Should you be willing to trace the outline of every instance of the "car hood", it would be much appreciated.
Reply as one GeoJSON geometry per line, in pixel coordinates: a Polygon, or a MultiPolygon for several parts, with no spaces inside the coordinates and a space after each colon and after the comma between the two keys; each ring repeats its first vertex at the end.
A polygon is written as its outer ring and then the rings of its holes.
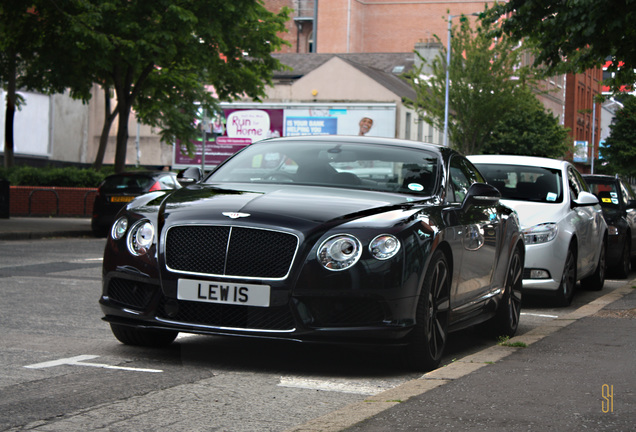
{"type": "Polygon", "coordinates": [[[567,207],[562,203],[541,203],[513,200],[506,200],[502,199],[501,203],[513,208],[517,212],[521,226],[525,228],[544,223],[557,223],[567,214],[567,207]]]}
{"type": "Polygon", "coordinates": [[[340,223],[359,218],[402,208],[411,208],[414,198],[405,195],[338,188],[277,185],[252,185],[248,188],[238,185],[195,185],[177,190],[167,195],[163,200],[160,213],[167,225],[174,225],[184,223],[206,223],[239,219],[244,223],[301,229],[331,222],[340,223]]]}

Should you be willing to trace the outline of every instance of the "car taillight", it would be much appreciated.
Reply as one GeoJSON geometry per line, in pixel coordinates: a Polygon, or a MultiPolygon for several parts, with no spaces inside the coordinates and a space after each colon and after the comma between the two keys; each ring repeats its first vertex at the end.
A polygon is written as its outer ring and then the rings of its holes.
{"type": "Polygon", "coordinates": [[[153,185],[149,190],[149,192],[156,191],[157,191],[161,190],[161,186],[159,182],[158,181],[153,184],[153,185]]]}

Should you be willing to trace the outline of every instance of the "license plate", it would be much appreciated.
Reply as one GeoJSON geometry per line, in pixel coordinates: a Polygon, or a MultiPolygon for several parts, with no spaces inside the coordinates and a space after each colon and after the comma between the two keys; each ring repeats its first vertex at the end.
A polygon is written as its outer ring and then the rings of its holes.
{"type": "Polygon", "coordinates": [[[179,279],[177,287],[177,296],[179,300],[185,300],[202,302],[228,304],[263,307],[268,307],[270,303],[270,286],[266,285],[246,284],[233,283],[213,281],[204,281],[185,279],[179,279]]]}
{"type": "Polygon", "coordinates": [[[112,196],[110,200],[112,201],[110,202],[129,202],[131,201],[136,197],[132,196],[112,196]]]}

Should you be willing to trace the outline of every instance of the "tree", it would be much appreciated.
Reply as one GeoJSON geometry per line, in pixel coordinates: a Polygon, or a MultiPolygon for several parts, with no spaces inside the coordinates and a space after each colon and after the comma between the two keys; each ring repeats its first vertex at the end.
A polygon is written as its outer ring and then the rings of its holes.
{"type": "Polygon", "coordinates": [[[63,15],[55,8],[42,8],[42,0],[36,0],[26,3],[21,0],[4,0],[0,5],[0,83],[7,91],[4,145],[4,166],[8,168],[14,165],[14,119],[16,111],[24,101],[19,95],[18,89],[31,90],[49,94],[63,91],[69,87],[71,91],[71,96],[87,100],[89,96],[90,82],[82,79],[74,65],[74,58],[69,51],[69,46],[56,45],[67,26],[63,15]]]}
{"type": "Polygon", "coordinates": [[[500,118],[487,141],[482,148],[482,154],[498,154],[527,155],[554,158],[563,158],[570,149],[570,138],[567,129],[560,125],[558,117],[549,113],[531,90],[518,91],[516,99],[517,103],[500,118]]]}
{"type": "Polygon", "coordinates": [[[634,144],[636,141],[636,97],[631,95],[625,97],[622,101],[624,107],[617,111],[613,122],[610,126],[610,134],[606,140],[605,145],[601,150],[603,158],[611,169],[616,173],[631,177],[636,177],[636,147],[634,144]]]}
{"type": "MultiPolygon", "coordinates": [[[[505,37],[495,40],[490,35],[491,27],[487,25],[471,29],[469,22],[463,17],[460,21],[460,26],[452,29],[451,49],[452,53],[449,71],[450,82],[449,91],[449,110],[451,114],[448,124],[449,138],[450,144],[464,154],[479,153],[488,140],[493,129],[501,117],[515,105],[515,93],[533,80],[529,69],[517,66],[521,63],[521,51],[511,39],[505,37]]],[[[440,53],[430,62],[431,76],[424,76],[422,72],[427,63],[422,57],[423,65],[406,76],[417,93],[416,101],[407,100],[405,104],[415,109],[420,117],[440,130],[444,128],[446,61],[446,49],[442,49],[440,53]]]]}
{"type": "Polygon", "coordinates": [[[79,10],[68,14],[73,22],[66,37],[82,46],[85,56],[79,67],[106,89],[114,88],[117,104],[106,120],[117,118],[115,171],[122,171],[125,167],[130,112],[134,107],[142,123],[162,127],[163,140],[170,141],[177,137],[187,142],[196,134],[193,122],[200,104],[203,108],[214,110],[217,98],[207,88],[212,85],[219,99],[229,100],[245,95],[255,99],[263,96],[265,86],[271,83],[272,72],[280,67],[280,63],[270,55],[285,42],[277,35],[285,30],[284,24],[288,17],[288,9],[284,8],[277,14],[269,12],[259,0],[234,0],[230,2],[222,0],[100,0],[74,0],[79,10]]]}
{"type": "Polygon", "coordinates": [[[519,0],[498,3],[487,12],[485,20],[492,23],[503,18],[499,31],[516,40],[523,39],[538,49],[535,65],[547,65],[547,73],[552,74],[556,72],[580,72],[596,67],[601,67],[610,55],[612,63],[608,70],[616,73],[615,77],[608,83],[614,91],[619,91],[622,85],[632,86],[636,81],[636,31],[633,24],[636,19],[636,8],[632,0],[590,0],[566,1],[519,0]]]}

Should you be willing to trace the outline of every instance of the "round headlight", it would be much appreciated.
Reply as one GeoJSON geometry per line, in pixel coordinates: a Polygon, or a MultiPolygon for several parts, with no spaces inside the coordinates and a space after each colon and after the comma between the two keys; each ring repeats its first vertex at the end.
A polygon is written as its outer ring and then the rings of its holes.
{"type": "Polygon", "coordinates": [[[377,259],[381,260],[385,260],[395,256],[400,249],[400,244],[399,240],[395,237],[389,234],[385,234],[376,237],[369,245],[369,249],[372,255],[377,259]]]}
{"type": "Polygon", "coordinates": [[[111,237],[116,240],[123,238],[126,233],[128,226],[128,222],[126,217],[120,217],[113,225],[111,231],[111,237]]]}
{"type": "Polygon", "coordinates": [[[354,265],[359,259],[361,255],[362,249],[360,241],[353,236],[342,234],[331,237],[323,242],[318,249],[317,253],[317,257],[319,261],[326,269],[334,271],[344,270],[354,265]]]}
{"type": "Polygon", "coordinates": [[[128,239],[128,245],[130,252],[134,255],[141,255],[146,253],[153,242],[155,230],[151,222],[145,220],[137,223],[131,228],[128,239]]]}

